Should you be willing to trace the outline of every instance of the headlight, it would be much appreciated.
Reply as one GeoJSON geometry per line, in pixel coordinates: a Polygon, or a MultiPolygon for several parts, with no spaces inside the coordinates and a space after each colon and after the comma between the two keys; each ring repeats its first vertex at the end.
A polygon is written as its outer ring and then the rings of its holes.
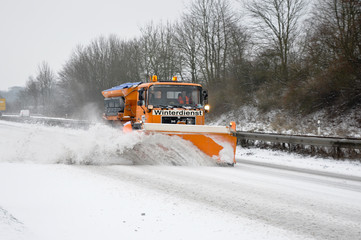
{"type": "Polygon", "coordinates": [[[208,112],[210,110],[210,106],[208,104],[204,106],[205,111],[208,112]]]}

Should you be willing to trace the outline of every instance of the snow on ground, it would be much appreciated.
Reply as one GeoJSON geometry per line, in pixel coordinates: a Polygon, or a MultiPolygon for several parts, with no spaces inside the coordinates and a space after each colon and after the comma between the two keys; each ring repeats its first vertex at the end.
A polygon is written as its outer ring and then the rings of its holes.
{"type": "Polygon", "coordinates": [[[299,154],[286,152],[277,150],[273,150],[254,148],[245,148],[238,146],[236,154],[236,159],[242,159],[247,160],[258,163],[269,163],[284,166],[313,170],[345,175],[361,177],[361,162],[354,160],[337,160],[330,158],[315,157],[305,156],[299,154]]]}
{"type": "MultiPolygon", "coordinates": [[[[192,239],[328,239],[344,237],[355,239],[361,236],[359,217],[361,212],[360,193],[351,189],[359,188],[358,184],[351,181],[335,180],[326,183],[314,176],[310,177],[297,174],[288,179],[275,170],[275,175],[268,176],[269,172],[254,171],[252,167],[240,166],[225,168],[210,166],[209,160],[182,139],[156,135],[122,134],[119,130],[103,126],[96,126],[88,130],[60,128],[0,121],[0,239],[192,239]],[[334,181],[338,187],[332,188],[334,181]],[[132,165],[133,161],[140,165],[132,165]]],[[[327,159],[302,157],[294,154],[264,150],[237,148],[237,158],[328,171],[360,176],[361,165],[352,162],[337,162],[327,159]]]]}
{"type": "MultiPolygon", "coordinates": [[[[91,173],[75,166],[8,163],[0,163],[0,189],[4,194],[0,201],[1,207],[6,209],[22,223],[20,230],[17,224],[10,223],[10,231],[5,231],[0,234],[1,239],[13,239],[19,235],[25,239],[29,237],[36,239],[222,239],[289,239],[290,235],[294,239],[303,239],[295,234],[273,226],[237,216],[184,199],[140,186],[91,173]]],[[[127,168],[132,166],[121,166],[127,168]]],[[[135,169],[127,169],[131,171],[135,169]]]]}
{"type": "Polygon", "coordinates": [[[21,239],[32,238],[31,233],[27,232],[26,228],[23,226],[25,225],[13,216],[6,210],[4,209],[0,206],[0,239],[21,239]]]}
{"type": "Polygon", "coordinates": [[[338,116],[332,119],[328,119],[326,112],[321,111],[305,116],[300,116],[292,117],[281,110],[275,110],[265,113],[260,112],[255,106],[243,106],[238,109],[224,114],[215,120],[209,123],[213,125],[224,125],[229,124],[230,121],[235,121],[237,125],[237,130],[242,131],[247,131],[273,133],[304,135],[318,135],[318,120],[321,120],[320,124],[321,136],[346,137],[350,137],[361,138],[361,112],[357,111],[351,111],[342,116],[338,116]]]}

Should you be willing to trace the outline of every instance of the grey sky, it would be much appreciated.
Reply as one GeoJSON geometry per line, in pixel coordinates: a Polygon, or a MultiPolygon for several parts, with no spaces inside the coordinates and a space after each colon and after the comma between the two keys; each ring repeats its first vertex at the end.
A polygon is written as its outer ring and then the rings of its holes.
{"type": "Polygon", "coordinates": [[[140,27],[153,20],[154,22],[178,19],[184,7],[190,0],[0,0],[0,90],[5,90],[13,86],[23,86],[30,75],[35,75],[39,64],[43,61],[48,62],[51,68],[57,72],[69,57],[73,49],[79,44],[86,45],[93,39],[101,35],[115,34],[121,38],[127,39],[138,36],[140,27]]]}

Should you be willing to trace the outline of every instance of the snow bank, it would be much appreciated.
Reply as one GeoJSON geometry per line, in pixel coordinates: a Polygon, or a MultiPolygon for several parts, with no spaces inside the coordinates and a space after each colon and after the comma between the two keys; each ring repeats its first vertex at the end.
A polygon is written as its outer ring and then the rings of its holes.
{"type": "Polygon", "coordinates": [[[255,106],[243,106],[242,107],[224,114],[209,124],[214,125],[224,125],[229,124],[230,121],[235,121],[237,125],[237,130],[244,131],[248,131],[272,133],[290,134],[309,135],[318,135],[318,120],[320,120],[320,124],[321,136],[350,137],[361,138],[361,133],[360,129],[361,127],[361,112],[355,111],[351,111],[342,116],[338,116],[332,119],[328,119],[326,111],[321,111],[305,116],[291,116],[283,111],[281,110],[275,110],[265,113],[260,112],[255,106]]]}
{"type": "Polygon", "coordinates": [[[316,157],[304,156],[294,153],[285,152],[277,150],[275,151],[265,149],[253,148],[245,148],[238,146],[236,154],[236,159],[245,160],[262,163],[269,163],[282,166],[286,166],[304,169],[307,169],[325,172],[355,176],[361,177],[361,162],[357,161],[345,160],[338,160],[316,157]]]}

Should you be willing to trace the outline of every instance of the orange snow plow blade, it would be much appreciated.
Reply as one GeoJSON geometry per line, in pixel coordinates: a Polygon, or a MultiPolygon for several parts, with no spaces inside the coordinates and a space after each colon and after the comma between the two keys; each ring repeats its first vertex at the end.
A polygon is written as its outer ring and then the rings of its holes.
{"type": "Polygon", "coordinates": [[[143,129],[146,132],[162,133],[170,135],[175,135],[189,141],[201,151],[221,164],[227,164],[232,165],[236,163],[235,158],[236,147],[237,141],[235,129],[235,124],[233,127],[219,126],[192,125],[178,124],[167,124],[143,123],[143,129]]]}

